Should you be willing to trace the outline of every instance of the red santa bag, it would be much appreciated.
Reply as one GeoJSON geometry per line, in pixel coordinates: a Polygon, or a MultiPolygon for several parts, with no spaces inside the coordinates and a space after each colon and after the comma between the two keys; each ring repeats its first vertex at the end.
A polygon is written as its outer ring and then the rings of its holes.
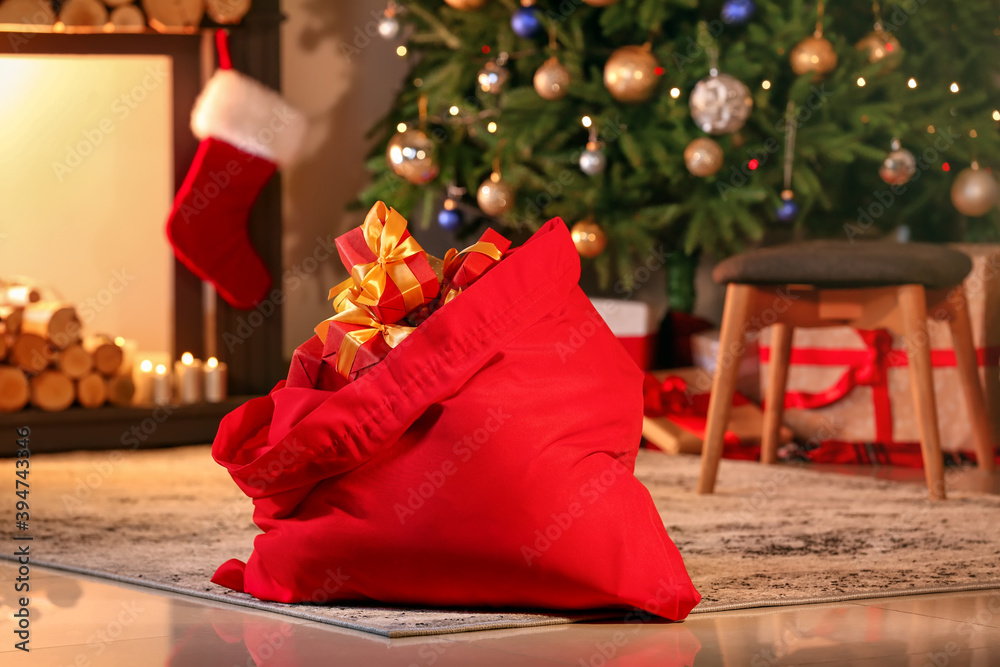
{"type": "Polygon", "coordinates": [[[555,219],[452,302],[436,312],[368,373],[334,392],[279,384],[269,396],[251,400],[223,419],[212,453],[255,504],[254,521],[262,530],[246,563],[233,559],[220,566],[212,581],[261,599],[282,602],[361,602],[418,606],[557,609],[638,608],[676,621],[684,618],[700,599],[645,487],[633,477],[643,414],[642,375],[578,286],[580,260],[564,223],[555,219]]]}

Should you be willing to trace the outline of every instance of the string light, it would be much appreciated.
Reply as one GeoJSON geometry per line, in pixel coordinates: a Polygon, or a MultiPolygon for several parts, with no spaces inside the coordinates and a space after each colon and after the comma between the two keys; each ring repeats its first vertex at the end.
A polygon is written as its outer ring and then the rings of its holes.
{"type": "Polygon", "coordinates": [[[452,106],[449,111],[449,112],[452,116],[456,116],[459,114],[460,110],[458,106],[452,106]]]}
{"type": "Polygon", "coordinates": [[[400,122],[397,126],[397,131],[401,133],[406,132],[408,128],[407,127],[406,123],[405,123],[400,122]]]}
{"type": "Polygon", "coordinates": [[[592,119],[588,116],[584,116],[582,119],[582,125],[586,128],[587,128],[591,127],[593,123],[592,119]]]}
{"type": "Polygon", "coordinates": [[[662,76],[664,73],[665,69],[659,66],[654,69],[654,74],[657,76],[662,76]]]}
{"type": "Polygon", "coordinates": [[[908,81],[907,84],[909,88],[914,89],[917,87],[917,83],[916,79],[911,77],[908,81]]]}
{"type": "Polygon", "coordinates": [[[761,87],[765,90],[769,90],[771,87],[771,83],[769,80],[765,80],[761,83],[761,87]]]}
{"type": "Polygon", "coordinates": [[[487,126],[487,128],[488,132],[492,133],[496,133],[496,132],[498,128],[497,123],[491,121],[487,126]]]}
{"type": "Polygon", "coordinates": [[[1000,121],[1000,110],[994,110],[992,114],[992,118],[996,121],[1000,121]]]}
{"type": "Polygon", "coordinates": [[[933,134],[935,133],[935,129],[933,125],[929,125],[927,129],[927,132],[931,134],[933,134]]]}
{"type": "Polygon", "coordinates": [[[671,98],[675,99],[679,98],[679,97],[681,93],[680,89],[676,87],[672,88],[671,87],[670,94],[671,98]]]}
{"type": "Polygon", "coordinates": [[[946,172],[950,171],[950,165],[947,161],[942,164],[942,170],[946,172]]]}
{"type": "Polygon", "coordinates": [[[859,87],[863,87],[866,85],[866,81],[863,77],[859,77],[857,80],[857,84],[859,87]]]}
{"type": "Polygon", "coordinates": [[[976,130],[974,129],[970,131],[970,137],[973,138],[977,138],[978,135],[976,130]]]}
{"type": "Polygon", "coordinates": [[[400,45],[397,49],[396,51],[397,55],[401,57],[405,57],[407,55],[408,51],[405,45],[400,45]]]}
{"type": "Polygon", "coordinates": [[[748,163],[748,167],[750,171],[756,170],[759,166],[759,161],[756,159],[751,159],[748,163]]]}
{"type": "Polygon", "coordinates": [[[959,86],[957,82],[953,82],[950,86],[950,92],[955,93],[959,92],[959,86]]]}

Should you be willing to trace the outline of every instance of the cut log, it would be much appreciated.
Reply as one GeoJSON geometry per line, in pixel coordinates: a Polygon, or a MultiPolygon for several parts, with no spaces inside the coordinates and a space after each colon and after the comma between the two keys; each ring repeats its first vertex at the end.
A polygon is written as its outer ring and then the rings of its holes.
{"type": "Polygon", "coordinates": [[[74,344],[69,346],[57,353],[57,367],[65,373],[72,379],[78,380],[91,372],[94,366],[94,360],[91,354],[80,344],[74,344]]]}
{"type": "Polygon", "coordinates": [[[41,292],[36,288],[24,285],[7,285],[0,288],[0,303],[10,306],[22,307],[31,303],[37,302],[41,300],[41,292]]]}
{"type": "Polygon", "coordinates": [[[0,412],[14,412],[22,409],[28,402],[30,395],[29,383],[23,371],[11,366],[0,366],[0,412]]]}
{"type": "Polygon", "coordinates": [[[76,396],[79,403],[86,408],[98,408],[104,405],[108,398],[108,389],[106,381],[104,377],[98,373],[92,372],[79,379],[76,388],[76,396]]]}
{"type": "Polygon", "coordinates": [[[76,397],[76,391],[73,381],[61,371],[55,370],[47,370],[30,379],[31,396],[30,400],[33,405],[45,411],[61,411],[67,409],[73,402],[76,397]]]}
{"type": "Polygon", "coordinates": [[[74,307],[60,302],[39,302],[25,307],[22,318],[21,327],[21,333],[31,333],[46,338],[56,347],[62,349],[79,341],[82,327],[74,307]]]}
{"type": "Polygon", "coordinates": [[[115,406],[124,407],[132,405],[136,389],[134,381],[130,375],[118,375],[107,379],[108,393],[108,401],[115,406]]]}
{"type": "Polygon", "coordinates": [[[16,337],[10,351],[9,358],[10,363],[17,366],[24,371],[31,374],[39,373],[47,368],[53,360],[53,350],[47,341],[43,337],[33,334],[25,333],[16,337]]]}
{"type": "Polygon", "coordinates": [[[0,320],[4,323],[9,334],[16,334],[20,332],[23,315],[23,307],[4,305],[0,307],[0,320]]]}
{"type": "Polygon", "coordinates": [[[114,375],[118,372],[122,365],[124,357],[123,350],[114,340],[107,336],[101,335],[97,336],[88,336],[83,343],[84,348],[92,355],[95,369],[106,377],[114,375]]]}

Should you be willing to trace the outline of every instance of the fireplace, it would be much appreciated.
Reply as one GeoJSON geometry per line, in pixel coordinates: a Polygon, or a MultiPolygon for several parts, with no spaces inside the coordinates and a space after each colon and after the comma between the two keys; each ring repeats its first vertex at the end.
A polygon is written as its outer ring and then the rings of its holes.
{"type": "MultiPolygon", "coordinates": [[[[6,130],[0,130],[5,162],[0,189],[0,279],[24,274],[64,301],[75,305],[85,333],[105,333],[135,342],[135,359],[160,356],[168,367],[186,352],[198,359],[216,358],[228,367],[228,399],[218,403],[119,406],[47,412],[32,408],[0,415],[2,427],[30,426],[39,449],[137,447],[210,442],[222,416],[249,396],[264,394],[283,376],[281,303],[267,302],[251,312],[232,309],[172,256],[163,229],[174,193],[181,184],[199,145],[188,126],[191,110],[199,91],[214,69],[213,29],[207,17],[199,27],[156,32],[148,28],[130,32],[7,25],[0,26],[0,113],[6,130]]],[[[233,67],[275,89],[280,87],[278,0],[257,0],[239,25],[229,28],[233,67]]],[[[249,219],[251,240],[277,284],[281,275],[281,188],[277,177],[262,190],[249,219]]]]}

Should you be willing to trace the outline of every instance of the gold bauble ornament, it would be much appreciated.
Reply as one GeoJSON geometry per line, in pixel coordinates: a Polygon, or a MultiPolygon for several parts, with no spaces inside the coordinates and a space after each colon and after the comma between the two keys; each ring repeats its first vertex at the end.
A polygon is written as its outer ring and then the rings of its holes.
{"type": "Polygon", "coordinates": [[[536,71],[533,81],[534,87],[539,96],[547,100],[553,101],[561,99],[567,94],[570,82],[570,73],[560,62],[557,57],[551,57],[536,71]]]}
{"type": "Polygon", "coordinates": [[[685,163],[690,173],[695,176],[704,177],[710,176],[718,172],[723,163],[723,152],[718,143],[707,137],[693,139],[684,150],[685,163]]]}
{"type": "Polygon", "coordinates": [[[445,3],[454,8],[463,11],[470,11],[479,9],[483,7],[486,1],[487,0],[445,0],[445,3]]]}
{"type": "Polygon", "coordinates": [[[393,172],[414,184],[423,185],[433,181],[439,173],[439,167],[435,160],[435,148],[433,143],[423,131],[410,129],[398,133],[390,140],[387,148],[386,157],[388,165],[393,172]]]}
{"type": "Polygon", "coordinates": [[[793,48],[790,56],[791,66],[794,72],[799,75],[811,72],[816,74],[816,79],[833,70],[836,66],[838,59],[831,43],[823,37],[818,35],[814,35],[804,39],[793,48]]]}
{"type": "Polygon", "coordinates": [[[992,174],[974,167],[962,170],[956,177],[951,190],[951,198],[954,206],[962,214],[974,217],[984,215],[994,207],[997,201],[998,188],[997,183],[992,174]]]}
{"type": "Polygon", "coordinates": [[[477,192],[477,202],[479,207],[486,215],[494,217],[501,215],[511,209],[515,202],[515,191],[497,172],[493,172],[490,177],[481,184],[477,192]]]}
{"type": "Polygon", "coordinates": [[[606,7],[617,3],[620,0],[581,0],[586,4],[591,6],[600,7],[606,7]]]}
{"type": "Polygon", "coordinates": [[[206,10],[210,18],[214,21],[220,24],[238,24],[249,11],[251,7],[251,0],[206,0],[206,10]]]}
{"type": "Polygon", "coordinates": [[[894,35],[882,31],[876,30],[865,36],[856,44],[856,48],[867,53],[869,62],[873,64],[883,62],[886,70],[896,67],[900,60],[902,53],[901,45],[894,35]]]}
{"type": "Polygon", "coordinates": [[[606,87],[614,98],[623,102],[641,102],[647,100],[652,96],[657,84],[656,70],[659,65],[648,44],[643,46],[625,46],[612,53],[605,66],[604,81],[606,87]]]}
{"type": "Polygon", "coordinates": [[[586,258],[594,258],[600,255],[604,250],[607,244],[607,238],[605,232],[597,223],[590,219],[575,223],[571,229],[571,236],[574,244],[580,255],[586,258]]]}

